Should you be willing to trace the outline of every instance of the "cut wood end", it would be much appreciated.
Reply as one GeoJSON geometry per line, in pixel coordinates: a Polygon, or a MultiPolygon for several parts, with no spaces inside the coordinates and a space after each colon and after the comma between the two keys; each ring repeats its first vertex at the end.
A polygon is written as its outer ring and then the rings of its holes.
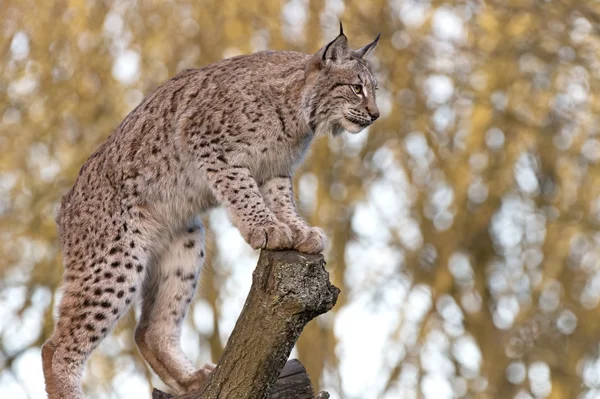
{"type": "Polygon", "coordinates": [[[294,250],[261,250],[260,256],[266,256],[273,259],[284,262],[289,263],[295,264],[304,263],[325,263],[324,258],[322,254],[310,254],[301,252],[294,250]]]}
{"type": "Polygon", "coordinates": [[[271,251],[263,250],[260,255],[258,264],[253,275],[253,288],[257,289],[268,298],[276,298],[275,304],[297,309],[291,313],[306,312],[312,318],[330,310],[336,303],[340,290],[330,283],[329,274],[325,268],[325,260],[321,254],[307,254],[292,250],[280,251],[271,251]]]}
{"type": "Polygon", "coordinates": [[[152,399],[168,399],[174,397],[171,395],[166,393],[155,388],[154,387],[152,394],[152,399]]]}

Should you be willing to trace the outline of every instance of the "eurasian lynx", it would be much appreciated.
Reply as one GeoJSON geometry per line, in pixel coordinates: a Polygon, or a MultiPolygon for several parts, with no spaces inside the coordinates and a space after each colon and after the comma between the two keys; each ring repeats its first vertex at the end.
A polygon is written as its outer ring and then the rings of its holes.
{"type": "Polygon", "coordinates": [[[42,350],[46,388],[50,398],[82,398],[81,377],[86,360],[140,293],[142,298],[142,316],[135,333],[135,340],[143,356],[162,380],[178,392],[194,389],[213,368],[208,364],[197,370],[180,349],[180,328],[195,290],[204,255],[204,229],[197,214],[217,205],[225,206],[232,221],[246,241],[255,249],[293,249],[316,254],[324,249],[326,238],[322,230],[310,226],[296,213],[290,175],[301,161],[313,137],[331,132],[336,135],[345,130],[357,134],[379,117],[375,99],[376,81],[365,58],[375,47],[379,38],[357,51],[350,51],[343,30],[339,36],[313,55],[291,52],[268,51],[227,59],[200,69],[186,70],[159,87],[139,104],[85,163],[72,189],[63,197],[57,216],[65,267],[64,290],[55,331],[42,350]]]}

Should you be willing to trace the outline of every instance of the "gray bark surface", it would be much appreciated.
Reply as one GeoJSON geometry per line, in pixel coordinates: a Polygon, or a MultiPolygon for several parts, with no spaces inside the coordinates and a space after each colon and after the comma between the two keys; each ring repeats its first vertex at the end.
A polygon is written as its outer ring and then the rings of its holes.
{"type": "MultiPolygon", "coordinates": [[[[322,255],[311,255],[293,251],[268,251],[262,250],[253,277],[253,281],[246,302],[215,370],[200,389],[173,398],[182,399],[311,399],[315,397],[310,380],[303,366],[296,360],[286,361],[304,326],[313,318],[330,310],[335,304],[340,290],[331,284],[322,255]]],[[[152,399],[160,399],[173,397],[155,389],[152,399]]],[[[328,394],[321,392],[318,397],[327,398],[328,394]]]]}

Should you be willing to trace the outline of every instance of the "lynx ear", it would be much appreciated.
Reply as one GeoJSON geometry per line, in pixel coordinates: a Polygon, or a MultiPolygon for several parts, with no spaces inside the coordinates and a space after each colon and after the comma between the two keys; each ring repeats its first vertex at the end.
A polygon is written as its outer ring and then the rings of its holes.
{"type": "Polygon", "coordinates": [[[348,51],[348,41],[343,31],[343,27],[340,21],[340,32],[337,38],[322,48],[319,52],[321,56],[321,63],[324,65],[330,62],[334,62],[343,58],[347,55],[348,51]]]}
{"type": "Polygon", "coordinates": [[[354,54],[358,55],[360,58],[364,58],[370,54],[376,46],[380,38],[381,34],[379,33],[376,38],[373,42],[359,49],[354,51],[354,54]]]}

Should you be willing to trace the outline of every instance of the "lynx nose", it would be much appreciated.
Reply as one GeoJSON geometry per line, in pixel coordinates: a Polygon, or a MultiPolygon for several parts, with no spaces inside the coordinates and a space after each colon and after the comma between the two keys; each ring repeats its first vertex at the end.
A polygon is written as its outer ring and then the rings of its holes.
{"type": "Polygon", "coordinates": [[[377,110],[368,111],[370,117],[372,122],[374,122],[380,115],[380,114],[379,110],[375,109],[377,110]]]}

